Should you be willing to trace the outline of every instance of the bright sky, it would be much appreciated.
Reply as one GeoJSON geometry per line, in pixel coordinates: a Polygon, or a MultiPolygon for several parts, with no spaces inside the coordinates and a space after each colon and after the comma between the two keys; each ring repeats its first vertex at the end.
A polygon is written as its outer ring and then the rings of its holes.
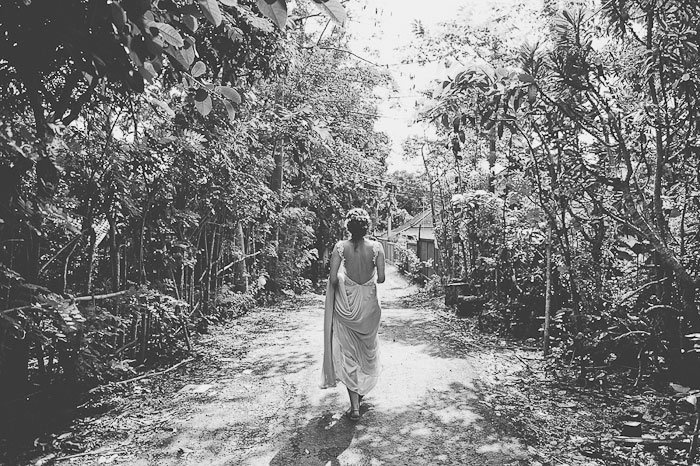
{"type": "Polygon", "coordinates": [[[402,59],[410,52],[410,44],[415,38],[412,28],[413,22],[419,18],[426,29],[431,30],[439,23],[455,18],[461,10],[463,17],[474,25],[487,21],[517,4],[540,5],[542,0],[354,0],[345,4],[350,14],[346,27],[352,37],[350,46],[352,51],[378,64],[388,66],[396,83],[396,89],[378,89],[377,93],[383,101],[378,110],[382,116],[376,125],[377,129],[388,134],[393,142],[391,154],[388,161],[390,171],[400,170],[422,171],[422,162],[419,156],[406,160],[402,154],[401,145],[411,135],[424,136],[434,132],[430,126],[415,123],[418,91],[431,87],[431,81],[446,74],[444,66],[438,62],[423,66],[412,64],[401,64],[402,59]]]}

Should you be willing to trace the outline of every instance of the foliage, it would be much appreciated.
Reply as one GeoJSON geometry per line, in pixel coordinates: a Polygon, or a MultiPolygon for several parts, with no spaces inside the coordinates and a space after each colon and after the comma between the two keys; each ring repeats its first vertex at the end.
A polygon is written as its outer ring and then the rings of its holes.
{"type": "Polygon", "coordinates": [[[451,61],[446,77],[441,78],[423,115],[437,124],[440,140],[423,142],[429,149],[425,166],[438,188],[431,202],[441,212],[439,236],[448,274],[470,280],[501,304],[489,307],[511,320],[522,304],[531,309],[530,322],[542,315],[547,277],[547,234],[552,231],[552,286],[553,338],[570,357],[580,358],[583,366],[614,360],[621,365],[637,363],[649,370],[661,370],[690,384],[689,369],[698,363],[688,351],[694,345],[682,335],[696,333],[700,320],[696,301],[697,269],[694,256],[699,209],[690,186],[696,178],[695,121],[697,102],[694,95],[699,43],[693,18],[700,16],[697,5],[684,2],[659,5],[657,2],[607,2],[595,12],[582,4],[568,11],[546,4],[541,11],[528,13],[528,19],[545,25],[530,43],[519,44],[519,39],[454,21],[436,35],[425,29],[419,36],[425,51],[435,51],[440,59],[447,57],[438,44],[449,44],[451,61]],[[445,201],[453,195],[470,197],[482,189],[501,201],[490,218],[471,216],[445,201]],[[454,178],[435,175],[447,172],[455,173],[454,178]],[[681,47],[689,52],[680,55],[673,52],[681,47]]]}
{"type": "Polygon", "coordinates": [[[394,245],[394,264],[399,272],[400,273],[408,278],[412,283],[423,283],[425,277],[422,276],[421,269],[425,264],[421,261],[413,250],[409,248],[405,239],[399,238],[394,245]]]}
{"type": "Polygon", "coordinates": [[[316,5],[324,16],[342,25],[346,12],[337,0],[300,2],[286,23],[286,1],[117,1],[23,2],[14,0],[0,5],[0,180],[0,229],[4,292],[0,317],[0,396],[12,401],[33,390],[47,390],[63,382],[77,390],[177,356],[191,349],[191,331],[206,330],[207,324],[248,311],[258,300],[272,300],[281,289],[305,291],[325,273],[327,249],[341,235],[343,210],[375,202],[364,181],[365,173],[381,177],[388,148],[388,137],[374,131],[376,107],[371,90],[387,78],[382,72],[355,63],[344,50],[347,39],[342,28],[322,29],[307,8],[316,5]],[[109,296],[91,302],[90,295],[109,296]]]}
{"type": "Polygon", "coordinates": [[[442,281],[442,277],[437,274],[433,274],[426,280],[421,290],[424,293],[429,297],[438,297],[443,295],[445,290],[442,281]]]}

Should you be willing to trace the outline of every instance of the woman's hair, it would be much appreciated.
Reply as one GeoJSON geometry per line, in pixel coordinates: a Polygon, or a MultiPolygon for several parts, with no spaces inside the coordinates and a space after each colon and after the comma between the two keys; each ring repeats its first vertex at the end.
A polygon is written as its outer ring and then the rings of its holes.
{"type": "Polygon", "coordinates": [[[363,239],[370,227],[371,221],[368,213],[364,209],[358,208],[354,208],[347,212],[345,224],[346,229],[350,232],[352,241],[359,241],[363,239]]]}

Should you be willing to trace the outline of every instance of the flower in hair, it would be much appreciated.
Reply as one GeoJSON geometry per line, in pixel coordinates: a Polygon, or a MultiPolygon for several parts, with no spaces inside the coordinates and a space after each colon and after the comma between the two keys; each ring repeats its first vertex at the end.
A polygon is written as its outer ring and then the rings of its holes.
{"type": "Polygon", "coordinates": [[[370,225],[371,221],[369,214],[363,209],[359,208],[354,208],[347,212],[345,224],[346,228],[350,221],[354,221],[367,226],[368,227],[370,225]]]}

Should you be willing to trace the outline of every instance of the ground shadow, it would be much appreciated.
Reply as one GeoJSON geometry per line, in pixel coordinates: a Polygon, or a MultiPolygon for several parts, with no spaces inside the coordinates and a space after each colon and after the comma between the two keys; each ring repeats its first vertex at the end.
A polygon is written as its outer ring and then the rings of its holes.
{"type": "Polygon", "coordinates": [[[423,351],[429,356],[439,358],[463,358],[474,352],[475,345],[471,344],[461,330],[441,323],[438,319],[424,315],[416,315],[412,309],[401,308],[386,312],[380,326],[380,340],[412,346],[418,345],[427,346],[423,351]]]}
{"type": "Polygon", "coordinates": [[[329,413],[312,419],[305,425],[296,430],[270,462],[270,466],[324,466],[328,464],[335,466],[340,464],[338,457],[348,448],[354,436],[356,424],[344,416],[337,420],[329,413]]]}
{"type": "Polygon", "coordinates": [[[453,382],[446,387],[426,393],[410,406],[403,407],[397,410],[370,406],[356,427],[357,432],[352,448],[361,452],[362,458],[367,462],[375,460],[388,465],[421,464],[435,464],[480,466],[529,465],[525,448],[517,439],[508,421],[495,416],[492,408],[482,403],[482,394],[471,386],[453,382]]]}

